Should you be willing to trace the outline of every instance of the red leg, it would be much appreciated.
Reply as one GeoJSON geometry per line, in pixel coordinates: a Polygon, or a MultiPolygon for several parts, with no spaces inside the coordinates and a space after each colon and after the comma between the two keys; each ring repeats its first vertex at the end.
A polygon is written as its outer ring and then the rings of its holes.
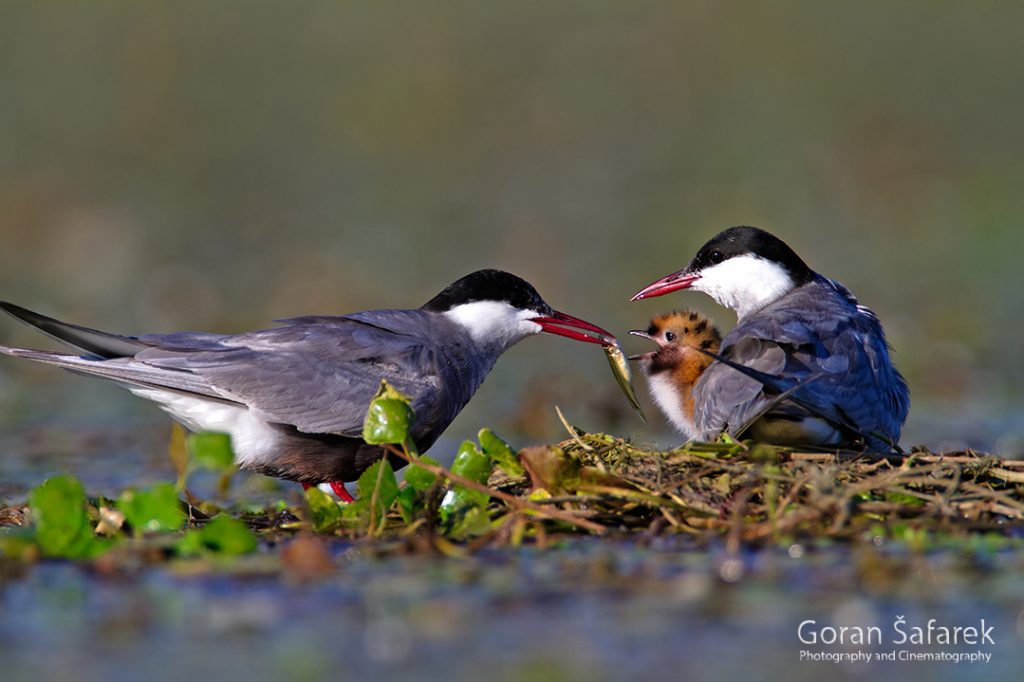
{"type": "MultiPolygon", "coordinates": [[[[350,504],[356,500],[346,489],[343,482],[337,481],[332,481],[329,484],[333,492],[343,501],[350,504]]],[[[314,484],[307,482],[301,482],[304,491],[314,487],[314,484]]]]}
{"type": "Polygon", "coordinates": [[[343,501],[347,503],[355,502],[355,499],[346,489],[343,482],[337,481],[331,481],[329,484],[333,492],[343,501]]]}

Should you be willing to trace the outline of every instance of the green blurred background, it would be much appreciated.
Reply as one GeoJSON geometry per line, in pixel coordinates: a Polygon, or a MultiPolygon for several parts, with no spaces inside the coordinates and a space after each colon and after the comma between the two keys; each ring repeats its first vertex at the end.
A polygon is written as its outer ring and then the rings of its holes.
{"type": "MultiPolygon", "coordinates": [[[[847,284],[882,317],[915,399],[904,441],[941,448],[971,445],[1017,455],[1024,441],[1020,254],[1024,221],[1024,62],[1020,54],[1024,5],[1013,3],[625,2],[582,0],[576,2],[212,3],[3,3],[0,7],[0,297],[73,321],[127,333],[192,329],[241,332],[284,316],[418,305],[456,277],[481,267],[502,267],[530,279],[553,305],[622,333],[668,307],[699,306],[728,328],[734,317],[697,293],[628,304],[636,289],[682,266],[704,240],[730,224],[758,224],[784,237],[814,268],[847,284]]],[[[509,354],[448,434],[459,439],[488,424],[521,440],[559,437],[554,403],[582,427],[671,442],[660,417],[645,428],[629,414],[598,350],[552,338],[530,339],[509,354]]],[[[5,359],[0,365],[0,428],[156,422],[160,413],[111,387],[5,359]]],[[[3,320],[0,342],[25,345],[47,343],[11,321],[3,320]]]]}

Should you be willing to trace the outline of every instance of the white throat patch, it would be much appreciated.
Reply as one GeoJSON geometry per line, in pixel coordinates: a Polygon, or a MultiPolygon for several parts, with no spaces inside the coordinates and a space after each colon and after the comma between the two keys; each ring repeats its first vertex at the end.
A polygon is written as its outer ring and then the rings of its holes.
{"type": "Polygon", "coordinates": [[[450,319],[465,329],[478,345],[497,345],[507,348],[527,336],[539,333],[542,326],[529,320],[538,314],[534,311],[518,309],[505,302],[493,301],[478,301],[459,305],[444,313],[450,319]]]}
{"type": "Polygon", "coordinates": [[[672,382],[670,378],[664,374],[648,375],[648,382],[650,394],[663,413],[681,434],[689,440],[696,437],[698,433],[691,415],[687,415],[684,407],[683,398],[678,389],[672,382]]]}
{"type": "Polygon", "coordinates": [[[734,257],[702,270],[699,279],[693,283],[692,288],[707,294],[720,304],[735,311],[739,320],[773,302],[793,289],[795,283],[783,267],[776,263],[750,254],[734,257]]]}

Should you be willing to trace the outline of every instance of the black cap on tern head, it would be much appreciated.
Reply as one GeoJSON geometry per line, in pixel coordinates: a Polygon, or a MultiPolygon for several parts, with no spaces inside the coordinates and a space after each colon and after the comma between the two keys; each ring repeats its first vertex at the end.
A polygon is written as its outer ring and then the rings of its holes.
{"type": "Polygon", "coordinates": [[[739,226],[726,229],[707,242],[697,253],[686,268],[689,272],[694,273],[733,257],[744,255],[753,255],[782,265],[797,283],[803,283],[813,278],[813,273],[803,260],[781,239],[762,229],[750,226],[739,226]]]}
{"type": "MultiPolygon", "coordinates": [[[[718,234],[701,247],[686,267],[649,285],[633,296],[632,301],[666,294],[676,290],[689,288],[701,279],[702,275],[716,266],[734,258],[745,257],[747,261],[767,262],[773,264],[775,270],[785,277],[789,286],[799,286],[812,280],[815,274],[797,254],[783,241],[765,230],[749,226],[739,226],[726,229],[718,234]]],[[[736,282],[737,286],[742,286],[745,282],[736,282]]]]}
{"type": "Polygon", "coordinates": [[[448,286],[424,305],[421,309],[433,312],[446,312],[460,305],[481,301],[489,301],[504,302],[519,310],[533,310],[549,316],[553,311],[550,306],[546,303],[533,286],[521,278],[508,272],[494,269],[485,269],[468,274],[448,286]]]}

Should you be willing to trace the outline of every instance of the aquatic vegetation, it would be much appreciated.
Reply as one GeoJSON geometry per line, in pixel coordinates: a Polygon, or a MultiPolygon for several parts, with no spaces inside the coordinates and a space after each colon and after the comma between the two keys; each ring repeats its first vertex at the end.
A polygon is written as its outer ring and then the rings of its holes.
{"type": "Polygon", "coordinates": [[[801,452],[725,438],[716,443],[690,443],[670,451],[652,451],[608,434],[590,434],[574,428],[565,442],[515,451],[491,429],[480,430],[477,441],[463,442],[450,469],[418,453],[408,434],[414,417],[406,397],[383,383],[364,424],[364,438],[385,448],[389,455],[366,470],[357,482],[358,500],[347,505],[314,487],[306,491],[299,507],[280,502],[268,508],[237,508],[195,499],[186,484],[196,469],[210,470],[220,476],[222,495],[227,493],[233,469],[229,439],[218,434],[174,435],[169,452],[179,474],[178,482],[125,491],[115,500],[88,497],[80,482],[68,475],[55,476],[31,490],[25,507],[0,510],[0,555],[17,562],[41,558],[93,561],[116,546],[119,555],[135,552],[170,560],[206,560],[252,553],[262,545],[274,546],[299,533],[314,533],[374,546],[374,551],[428,551],[457,555],[485,546],[545,544],[557,533],[650,537],[671,534],[685,536],[696,546],[722,542],[731,554],[743,546],[814,546],[836,541],[869,548],[892,544],[920,552],[943,549],[979,555],[1019,544],[1024,522],[1024,462],[1003,460],[971,452],[944,456],[917,449],[905,457],[874,457],[852,452],[801,452]],[[409,462],[400,482],[391,461],[409,462]]]}

